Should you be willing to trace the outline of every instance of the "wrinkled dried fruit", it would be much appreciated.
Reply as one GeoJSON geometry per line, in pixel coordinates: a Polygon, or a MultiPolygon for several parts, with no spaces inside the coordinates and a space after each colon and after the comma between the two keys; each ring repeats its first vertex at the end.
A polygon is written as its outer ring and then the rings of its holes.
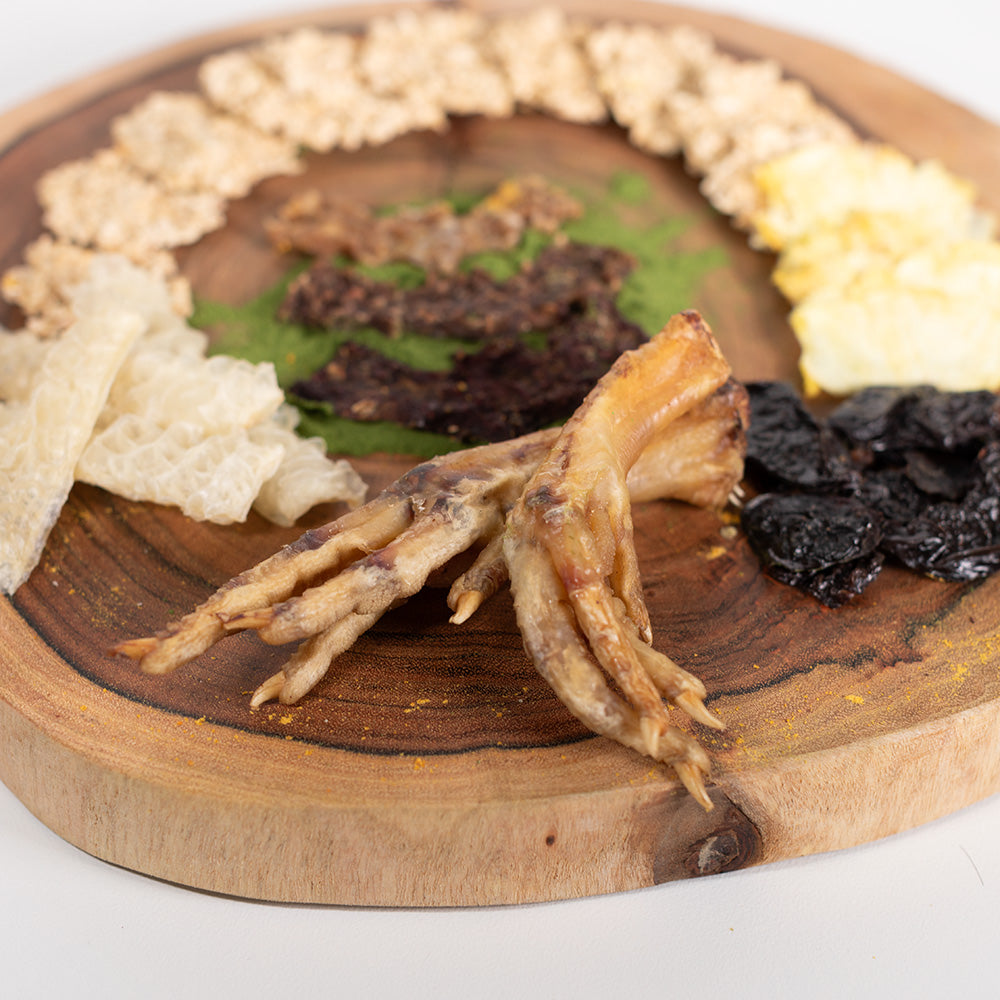
{"type": "Polygon", "coordinates": [[[749,473],[762,488],[781,488],[796,487],[809,490],[839,490],[848,486],[856,477],[846,449],[840,439],[808,412],[791,386],[778,382],[753,382],[746,385],[750,397],[752,417],[747,436],[747,467],[749,473]]]}
{"type": "Polygon", "coordinates": [[[778,566],[794,572],[814,571],[850,562],[875,551],[881,539],[881,518],[871,507],[849,496],[797,494],[762,494],[753,499],[743,509],[740,523],[765,566],[778,566]]]}
{"type": "Polygon", "coordinates": [[[786,385],[762,382],[750,387],[752,413],[746,476],[757,489],[777,491],[752,500],[743,511],[743,526],[771,577],[806,591],[831,607],[847,601],[875,579],[886,556],[926,576],[953,581],[974,581],[1000,569],[1000,414],[996,395],[986,392],[947,393],[928,387],[877,387],[864,390],[839,406],[825,422],[814,419],[786,385]],[[872,520],[865,528],[865,510],[872,520]]]}

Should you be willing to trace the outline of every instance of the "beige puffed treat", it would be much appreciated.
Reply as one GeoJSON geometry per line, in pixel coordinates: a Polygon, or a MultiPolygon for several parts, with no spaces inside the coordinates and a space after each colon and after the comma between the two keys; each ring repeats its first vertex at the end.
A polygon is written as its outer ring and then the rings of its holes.
{"type": "Polygon", "coordinates": [[[134,259],[140,259],[157,250],[185,245],[220,227],[224,221],[224,199],[208,192],[184,193],[168,192],[134,168],[115,150],[105,149],[88,158],[69,162],[42,175],[37,188],[45,225],[58,237],[78,245],[119,252],[134,259]]]}
{"type": "Polygon", "coordinates": [[[111,304],[104,312],[81,318],[50,346],[20,401],[0,404],[0,556],[0,589],[10,595],[22,584],[39,561],[46,540],[72,488],[76,463],[91,435],[117,370],[145,326],[140,316],[111,304]]]}
{"type": "Polygon", "coordinates": [[[235,50],[207,60],[200,69],[199,81],[210,102],[247,120],[256,127],[321,152],[337,148],[355,150],[367,144],[377,145],[414,129],[442,129],[447,119],[439,104],[418,93],[386,97],[376,95],[360,77],[356,67],[357,39],[344,33],[305,28],[269,40],[244,50],[235,50]]]}
{"type": "Polygon", "coordinates": [[[497,117],[510,116],[514,111],[514,100],[506,76],[484,53],[483,39],[488,23],[483,16],[469,10],[432,8],[424,10],[406,10],[373,19],[359,45],[357,60],[359,73],[373,93],[382,96],[422,95],[427,102],[436,104],[446,114],[482,114],[497,117]]]}
{"type": "Polygon", "coordinates": [[[638,148],[656,155],[673,155],[680,151],[681,140],[673,119],[670,97],[679,92],[691,92],[695,88],[701,67],[715,56],[714,40],[705,32],[686,26],[663,27],[641,24],[611,22],[595,28],[586,35],[584,45],[593,68],[595,82],[617,123],[628,129],[630,141],[638,148]]]}
{"type": "Polygon", "coordinates": [[[289,140],[267,134],[232,116],[213,109],[202,96],[192,93],[154,92],[145,100],[112,122],[111,129],[116,148],[127,161],[168,190],[180,192],[209,191],[228,199],[242,197],[259,181],[270,176],[300,173],[302,168],[296,145],[289,140]]]}
{"type": "Polygon", "coordinates": [[[265,518],[282,526],[290,526],[309,510],[320,503],[343,502],[353,509],[365,501],[366,485],[347,459],[331,460],[327,456],[324,442],[319,437],[301,438],[295,431],[299,418],[297,410],[287,404],[280,407],[271,418],[250,429],[249,436],[252,442],[259,445],[279,445],[282,450],[282,460],[276,471],[262,486],[253,504],[254,509],[265,518]]]}
{"type": "MultiPolygon", "coordinates": [[[[19,306],[25,315],[27,329],[40,336],[51,336],[62,332],[75,318],[69,302],[72,289],[87,278],[97,252],[44,234],[24,249],[24,264],[14,266],[4,273],[0,286],[4,299],[19,306]]],[[[171,307],[180,316],[188,316],[192,309],[192,291],[186,278],[179,274],[175,258],[166,251],[155,251],[145,255],[142,260],[133,262],[167,282],[171,307]]]]}
{"type": "MultiPolygon", "coordinates": [[[[379,96],[363,78],[357,64],[359,41],[346,33],[305,28],[267,41],[255,53],[255,57],[279,81],[285,92],[313,117],[323,138],[339,148],[355,150],[365,145],[378,145],[413,130],[428,129],[441,130],[448,122],[440,104],[419,91],[379,96]]],[[[300,140],[315,149],[332,147],[315,145],[308,134],[300,140]]]]}
{"type": "Polygon", "coordinates": [[[607,106],[597,88],[585,50],[586,28],[581,22],[571,21],[559,8],[543,7],[533,11],[504,16],[492,21],[484,41],[488,56],[497,61],[505,73],[515,101],[524,107],[544,112],[569,121],[593,123],[607,119],[607,106]]]}

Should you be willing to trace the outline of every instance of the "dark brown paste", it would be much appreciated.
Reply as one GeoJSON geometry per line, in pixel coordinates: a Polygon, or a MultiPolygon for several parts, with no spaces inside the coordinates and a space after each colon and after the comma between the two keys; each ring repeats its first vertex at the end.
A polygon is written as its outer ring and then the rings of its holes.
{"type": "Polygon", "coordinates": [[[448,372],[426,371],[393,360],[354,342],[343,343],[326,366],[291,387],[297,397],[328,403],[337,415],[364,421],[388,421],[450,435],[464,441],[497,441],[543,427],[568,416],[622,352],[637,347],[648,338],[641,328],[621,316],[613,301],[634,261],[617,249],[572,243],[550,246],[512,278],[499,283],[481,270],[452,276],[432,275],[418,288],[401,288],[325,262],[315,264],[291,286],[281,309],[282,317],[338,331],[370,326],[390,335],[403,331],[470,341],[470,349],[458,351],[448,372]],[[527,333],[544,334],[544,346],[531,346],[522,336],[527,333]]]}

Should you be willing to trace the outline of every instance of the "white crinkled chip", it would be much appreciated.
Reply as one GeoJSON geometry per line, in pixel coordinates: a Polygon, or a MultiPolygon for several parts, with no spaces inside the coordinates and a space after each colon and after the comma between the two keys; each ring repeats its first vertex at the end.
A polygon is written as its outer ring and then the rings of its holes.
{"type": "Polygon", "coordinates": [[[283,405],[272,419],[250,429],[250,438],[254,443],[279,445],[283,451],[282,461],[273,476],[264,483],[254,503],[254,509],[273,523],[289,527],[310,509],[320,503],[343,502],[354,508],[365,499],[366,488],[364,482],[347,460],[332,461],[327,457],[324,443],[321,438],[301,438],[294,431],[299,415],[291,406],[283,405]]]}
{"type": "Polygon", "coordinates": [[[130,499],[176,506],[195,519],[224,523],[244,520],[257,496],[265,490],[264,504],[283,516],[297,516],[317,502],[336,499],[353,502],[363,494],[363,485],[349,465],[329,462],[320,444],[298,440],[272,365],[221,355],[206,357],[208,338],[172,312],[164,282],[113,255],[96,255],[88,279],[75,287],[70,295],[73,308],[84,313],[100,309],[105,302],[114,301],[137,317],[144,331],[118,369],[92,437],[76,465],[77,478],[130,499]],[[305,470],[316,481],[303,485],[305,470]]]}
{"type": "Polygon", "coordinates": [[[38,372],[44,360],[54,343],[52,339],[40,337],[28,330],[8,331],[0,326],[0,403],[24,403],[29,397],[38,372]]]}
{"type": "Polygon", "coordinates": [[[0,405],[0,483],[0,588],[10,595],[23,583],[40,558],[45,541],[68,496],[74,480],[74,467],[92,432],[118,368],[144,327],[140,315],[110,305],[103,312],[80,318],[46,352],[23,402],[13,402],[0,405]]]}
{"type": "Polygon", "coordinates": [[[124,364],[111,390],[103,420],[127,413],[139,415],[164,427],[178,418],[212,432],[245,429],[269,417],[283,401],[283,394],[277,383],[273,365],[269,363],[252,364],[248,361],[224,355],[209,357],[173,353],[155,342],[148,344],[144,340],[138,344],[124,364]]]}
{"type": "Polygon", "coordinates": [[[262,485],[276,472],[283,456],[280,446],[254,444],[245,430],[228,430],[217,433],[206,432],[203,427],[182,420],[162,426],[153,420],[134,413],[119,414],[89,441],[76,467],[77,478],[127,498],[175,506],[194,519],[224,524],[245,520],[262,485]]]}

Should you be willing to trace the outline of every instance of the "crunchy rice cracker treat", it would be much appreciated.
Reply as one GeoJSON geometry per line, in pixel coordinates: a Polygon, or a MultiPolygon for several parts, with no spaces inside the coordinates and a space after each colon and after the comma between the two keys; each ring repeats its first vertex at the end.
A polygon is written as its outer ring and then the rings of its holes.
{"type": "Polygon", "coordinates": [[[420,12],[409,10],[373,20],[359,46],[357,62],[359,73],[375,94],[400,96],[416,94],[450,114],[483,114],[503,118],[514,112],[514,100],[508,80],[499,66],[487,58],[482,44],[488,23],[483,16],[467,10],[430,9],[420,12]]]}
{"type": "MultiPolygon", "coordinates": [[[[27,329],[40,336],[48,337],[60,333],[73,322],[74,316],[70,301],[73,288],[87,278],[97,252],[44,234],[24,250],[24,264],[10,268],[0,280],[0,290],[6,300],[19,306],[25,315],[27,329]]],[[[154,251],[135,263],[166,281],[172,309],[180,316],[190,315],[193,305],[190,284],[179,272],[174,256],[164,251],[154,251]]]]}
{"type": "Polygon", "coordinates": [[[270,176],[299,173],[302,168],[295,143],[265,134],[240,120],[215,110],[198,94],[155,92],[129,112],[113,120],[111,128],[116,150],[130,163],[169,191],[184,192],[208,191],[228,199],[243,196],[259,181],[270,176]]]}
{"type": "Polygon", "coordinates": [[[189,244],[222,225],[224,218],[224,200],[217,195],[206,192],[181,193],[169,192],[134,168],[116,151],[107,148],[87,159],[72,161],[45,174],[38,184],[38,196],[44,211],[44,222],[53,234],[67,241],[96,249],[120,252],[132,258],[141,258],[154,251],[189,244]]]}
{"type": "Polygon", "coordinates": [[[485,39],[487,50],[503,67],[515,101],[524,107],[545,112],[569,121],[593,123],[607,119],[607,107],[596,86],[585,51],[586,27],[568,19],[560,9],[543,7],[531,12],[502,17],[491,23],[485,39]]]}
{"type": "Polygon", "coordinates": [[[617,123],[628,129],[631,142],[647,152],[660,155],[673,155],[681,150],[681,137],[673,120],[671,97],[678,92],[696,92],[701,68],[716,56],[714,41],[704,32],[685,26],[661,28],[648,25],[613,22],[592,30],[585,38],[586,52],[594,67],[596,84],[617,123]]]}
{"type": "Polygon", "coordinates": [[[414,129],[444,129],[447,118],[439,104],[416,92],[387,97],[377,95],[363,82],[356,65],[358,40],[344,33],[304,28],[248,48],[221,54],[205,61],[200,70],[200,84],[212,103],[247,120],[257,128],[321,152],[337,148],[353,150],[368,144],[380,144],[414,129]]]}

